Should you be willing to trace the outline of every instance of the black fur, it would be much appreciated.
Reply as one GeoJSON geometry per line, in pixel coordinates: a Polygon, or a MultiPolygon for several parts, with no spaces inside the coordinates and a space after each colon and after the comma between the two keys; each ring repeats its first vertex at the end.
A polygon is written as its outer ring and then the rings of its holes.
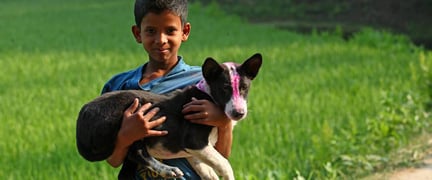
{"type": "MultiPolygon", "coordinates": [[[[152,147],[159,142],[168,150],[173,153],[189,149],[199,150],[208,145],[208,137],[213,127],[209,126],[192,123],[184,119],[184,114],[181,113],[183,105],[191,101],[192,97],[199,99],[206,99],[210,101],[216,100],[215,104],[219,105],[222,110],[229,99],[231,92],[223,90],[219,91],[221,82],[230,82],[229,77],[224,72],[224,68],[218,64],[215,60],[208,58],[203,65],[203,75],[212,91],[211,92],[212,97],[195,87],[188,87],[182,90],[177,90],[166,95],[160,95],[140,90],[123,90],[106,93],[83,106],[80,112],[77,120],[76,135],[78,151],[87,161],[99,161],[104,160],[110,156],[114,149],[117,134],[120,129],[123,113],[131,104],[135,98],[139,98],[141,105],[151,101],[154,107],[158,107],[161,109],[153,119],[156,119],[162,116],[166,116],[166,121],[161,125],[153,129],[158,130],[167,130],[168,134],[164,136],[148,137],[134,143],[129,149],[128,156],[124,163],[121,171],[119,175],[119,179],[128,179],[130,175],[134,175],[137,164],[140,164],[152,168],[157,172],[169,167],[162,164],[149,155],[145,147],[152,147]]],[[[250,80],[256,76],[261,65],[261,55],[256,54],[243,63],[238,71],[240,73],[245,73],[246,79],[242,80],[243,87],[246,92],[249,87],[250,80]],[[254,58],[254,62],[249,60],[254,58]]]]}
{"type": "Polygon", "coordinates": [[[86,159],[90,161],[97,161],[104,160],[112,154],[117,133],[120,127],[123,113],[131,104],[134,98],[139,98],[141,104],[152,102],[155,106],[161,109],[154,119],[158,118],[162,115],[166,116],[169,123],[165,123],[155,128],[157,130],[168,130],[168,135],[157,137],[149,137],[144,139],[145,143],[151,147],[157,142],[163,142],[171,152],[175,153],[185,149],[183,148],[198,149],[208,144],[207,137],[213,127],[192,123],[184,119],[184,114],[181,113],[184,104],[189,103],[193,96],[198,99],[206,99],[211,101],[211,97],[194,87],[189,87],[185,89],[168,95],[158,95],[140,90],[123,90],[106,93],[85,105],[80,112],[77,123],[77,144],[80,154],[86,159]],[[194,129],[192,136],[186,129],[194,129]]]}

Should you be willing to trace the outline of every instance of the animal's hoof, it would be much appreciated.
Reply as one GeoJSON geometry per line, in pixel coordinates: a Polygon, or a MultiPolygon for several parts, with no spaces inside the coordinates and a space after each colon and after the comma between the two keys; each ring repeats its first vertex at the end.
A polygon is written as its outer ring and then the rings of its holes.
{"type": "Polygon", "coordinates": [[[184,175],[182,171],[179,168],[175,167],[170,167],[165,169],[159,173],[160,175],[161,176],[165,178],[178,178],[183,176],[184,175]]]}

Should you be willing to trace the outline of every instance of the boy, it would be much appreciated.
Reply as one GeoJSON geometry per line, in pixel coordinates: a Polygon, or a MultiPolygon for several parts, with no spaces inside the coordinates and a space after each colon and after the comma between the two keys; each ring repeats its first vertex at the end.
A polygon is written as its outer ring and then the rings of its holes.
{"type": "MultiPolygon", "coordinates": [[[[134,10],[136,25],[132,25],[132,32],[137,42],[143,45],[143,47],[148,54],[149,59],[147,63],[133,70],[118,74],[108,81],[104,86],[102,93],[118,90],[135,89],[140,89],[157,93],[165,93],[197,83],[201,78],[201,71],[200,67],[195,67],[185,64],[182,57],[178,56],[178,51],[182,42],[186,41],[190,35],[191,25],[187,21],[187,0],[136,0],[134,10]]],[[[135,141],[150,136],[162,136],[170,132],[150,130],[154,127],[164,122],[165,118],[160,118],[155,121],[149,122],[158,110],[157,106],[145,114],[142,113],[150,108],[151,104],[146,104],[138,108],[139,103],[136,98],[133,104],[124,112],[122,125],[118,133],[114,151],[107,161],[111,166],[116,167],[120,166],[125,160],[129,146],[135,141]]],[[[196,123],[204,124],[218,127],[218,141],[215,148],[224,156],[228,157],[230,153],[232,140],[232,127],[231,122],[222,111],[209,101],[192,99],[190,103],[186,104],[183,110],[186,119],[196,123]]],[[[199,177],[194,171],[185,159],[173,159],[171,160],[164,160],[163,163],[173,166],[179,167],[184,173],[184,179],[199,179],[199,177]]],[[[138,167],[134,176],[138,179],[162,179],[148,170],[138,167]]]]}

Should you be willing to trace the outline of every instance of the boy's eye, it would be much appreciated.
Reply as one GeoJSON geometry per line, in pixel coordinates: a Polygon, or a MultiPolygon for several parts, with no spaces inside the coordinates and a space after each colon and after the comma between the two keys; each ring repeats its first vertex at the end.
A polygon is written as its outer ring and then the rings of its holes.
{"type": "Polygon", "coordinates": [[[167,34],[174,34],[176,30],[177,29],[172,28],[168,28],[170,29],[167,29],[166,33],[167,31],[167,34]]]}
{"type": "Polygon", "coordinates": [[[153,34],[157,31],[155,29],[149,28],[147,30],[146,28],[144,32],[147,34],[153,34]]]}

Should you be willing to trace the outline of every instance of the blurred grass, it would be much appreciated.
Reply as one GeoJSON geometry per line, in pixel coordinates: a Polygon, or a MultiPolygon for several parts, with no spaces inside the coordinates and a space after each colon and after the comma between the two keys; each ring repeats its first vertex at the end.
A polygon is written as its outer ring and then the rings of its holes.
{"type": "MultiPolygon", "coordinates": [[[[220,61],[242,61],[258,51],[264,55],[264,64],[250,91],[250,115],[236,127],[231,160],[237,179],[288,179],[298,176],[309,177],[313,179],[330,179],[336,177],[353,177],[374,171],[374,167],[387,162],[385,158],[388,152],[401,146],[417,134],[428,132],[430,117],[423,105],[430,102],[430,71],[432,59],[431,52],[413,46],[405,37],[369,29],[356,34],[351,40],[345,42],[338,32],[315,33],[309,36],[278,30],[268,26],[247,24],[241,18],[225,15],[215,6],[203,7],[195,4],[190,7],[190,20],[192,24],[192,33],[189,40],[184,43],[180,52],[190,64],[199,65],[208,55],[220,61]],[[369,160],[370,155],[376,155],[380,161],[369,160]]],[[[75,122],[78,111],[83,104],[99,95],[101,87],[112,75],[135,67],[147,61],[147,57],[141,46],[135,44],[129,29],[133,23],[132,3],[109,0],[55,2],[51,0],[31,1],[5,1],[0,8],[0,36],[0,110],[2,125],[0,129],[0,164],[8,164],[0,169],[0,179],[115,179],[118,169],[110,168],[105,162],[89,163],[78,155],[75,145],[75,122]]]]}

